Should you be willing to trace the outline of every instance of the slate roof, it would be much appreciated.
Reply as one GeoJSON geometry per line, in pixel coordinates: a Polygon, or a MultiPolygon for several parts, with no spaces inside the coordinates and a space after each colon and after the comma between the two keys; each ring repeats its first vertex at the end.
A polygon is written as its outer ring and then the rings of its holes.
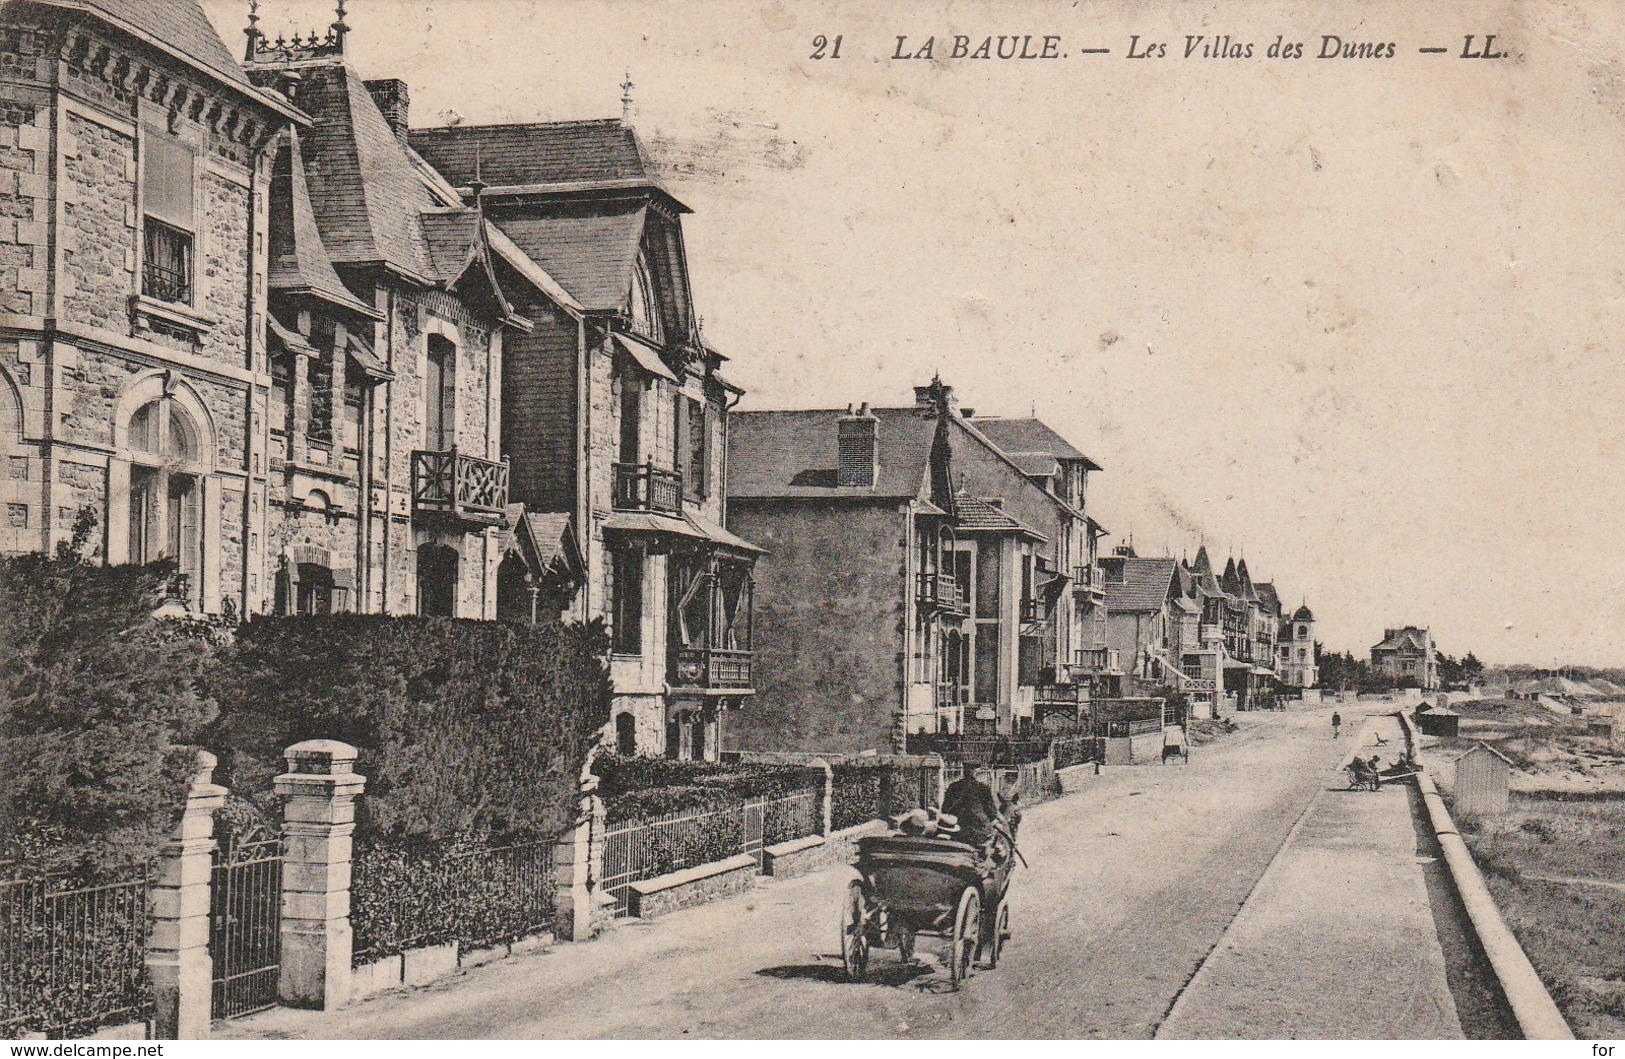
{"type": "MultiPolygon", "coordinates": [[[[321,236],[335,264],[383,263],[422,281],[430,278],[431,270],[419,222],[419,211],[440,205],[429,193],[402,145],[395,137],[359,75],[345,63],[312,63],[300,65],[299,103],[316,121],[303,139],[307,181],[321,236]]],[[[273,74],[279,66],[255,67],[273,74]]]]}
{"type": "Polygon", "coordinates": [[[728,494],[730,498],[803,497],[925,498],[928,493],[928,470],[937,421],[910,408],[872,408],[877,421],[878,473],[874,487],[836,487],[837,421],[845,409],[734,412],[729,418],[728,494]]]}
{"type": "Polygon", "coordinates": [[[479,212],[472,209],[443,208],[421,211],[420,218],[428,261],[433,277],[444,283],[455,281],[466,269],[479,251],[480,227],[481,218],[479,212]]]}
{"type": "Polygon", "coordinates": [[[1119,612],[1150,612],[1160,609],[1169,596],[1170,586],[1174,584],[1178,562],[1172,558],[1151,558],[1125,557],[1121,559],[1123,567],[1122,581],[1106,580],[1106,606],[1108,614],[1119,612]]]}
{"type": "Polygon", "coordinates": [[[1411,627],[1394,630],[1394,634],[1372,648],[1373,651],[1386,650],[1413,650],[1419,652],[1426,652],[1426,643],[1422,635],[1423,630],[1411,627]]]}
{"type": "Polygon", "coordinates": [[[669,194],[650,166],[633,129],[617,119],[496,125],[466,125],[410,130],[408,139],[412,147],[456,186],[471,186],[476,176],[490,188],[533,187],[562,192],[603,188],[651,188],[669,194]]]}
{"type": "Polygon", "coordinates": [[[1281,610],[1281,602],[1277,591],[1272,582],[1258,582],[1254,586],[1258,600],[1267,607],[1273,607],[1278,614],[1281,610]]]}
{"type": "Polygon", "coordinates": [[[571,517],[568,513],[548,512],[527,512],[523,504],[510,504],[504,510],[504,518],[498,541],[500,553],[505,554],[510,549],[519,545],[521,534],[528,536],[533,551],[531,557],[541,571],[547,571],[562,560],[565,568],[577,572],[584,565],[574,542],[571,527],[571,517]]]}
{"type": "Polygon", "coordinates": [[[1060,464],[1054,457],[1047,453],[1016,452],[1018,453],[1006,453],[1010,460],[1018,466],[1024,474],[1036,477],[1047,477],[1059,474],[1060,464]]]}
{"type": "Polygon", "coordinates": [[[970,422],[1004,452],[1013,457],[1017,454],[1043,454],[1059,460],[1082,460],[1090,471],[1102,470],[1097,464],[1038,418],[973,417],[970,422]]]}
{"type": "Polygon", "coordinates": [[[268,283],[271,290],[294,294],[307,294],[374,318],[381,316],[376,310],[362,302],[343,284],[333,267],[321,239],[306,181],[302,151],[297,134],[290,131],[282,137],[275,159],[270,194],[268,283]]]}
{"type": "Polygon", "coordinates": [[[1208,574],[1212,573],[1212,568],[1210,559],[1204,545],[1200,545],[1192,567],[1193,571],[1198,574],[1208,574]]]}
{"type": "Polygon", "coordinates": [[[611,212],[562,211],[553,216],[498,217],[495,224],[537,264],[565,288],[576,301],[589,310],[619,310],[625,305],[631,286],[646,219],[646,205],[630,202],[611,212]]]}
{"type": "Polygon", "coordinates": [[[1030,527],[994,503],[961,490],[955,493],[955,504],[958,528],[969,531],[985,531],[1017,533],[1041,540],[1049,540],[1046,536],[1030,527]]]}
{"type": "Polygon", "coordinates": [[[1313,621],[1313,614],[1306,604],[1302,604],[1294,613],[1292,617],[1292,621],[1313,621]]]}
{"type": "Polygon", "coordinates": [[[297,113],[283,100],[254,86],[195,0],[37,0],[53,7],[87,12],[190,65],[198,68],[263,103],[285,113],[297,113]]]}

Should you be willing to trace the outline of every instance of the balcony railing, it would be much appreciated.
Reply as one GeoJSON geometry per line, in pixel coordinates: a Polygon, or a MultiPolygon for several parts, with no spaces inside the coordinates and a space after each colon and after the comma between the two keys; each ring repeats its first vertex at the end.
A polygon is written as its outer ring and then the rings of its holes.
{"type": "Polygon", "coordinates": [[[922,573],[918,575],[919,599],[922,607],[933,608],[951,614],[963,614],[965,607],[962,591],[957,579],[953,574],[939,573],[922,573]]]}
{"type": "Polygon", "coordinates": [[[934,687],[934,698],[935,706],[940,709],[963,706],[970,702],[970,689],[966,686],[949,683],[937,683],[934,687]]]}
{"type": "Polygon", "coordinates": [[[1098,567],[1088,564],[1075,566],[1073,570],[1073,587],[1075,591],[1096,595],[1103,595],[1105,590],[1104,580],[1098,567]]]}
{"type": "Polygon", "coordinates": [[[144,262],[142,291],[147,297],[168,303],[187,304],[191,301],[191,283],[188,273],[184,271],[165,267],[153,261],[144,262]]]}
{"type": "Polygon", "coordinates": [[[673,686],[714,690],[748,690],[753,688],[753,651],[676,647],[671,650],[671,682],[673,686]]]}
{"type": "Polygon", "coordinates": [[[683,479],[681,474],[659,468],[651,462],[640,464],[615,464],[613,507],[617,510],[638,511],[679,516],[683,511],[683,479]]]}
{"type": "Polygon", "coordinates": [[[499,522],[508,500],[509,468],[507,461],[496,462],[462,454],[454,448],[447,451],[416,450],[412,455],[414,513],[446,516],[476,522],[499,522]]]}
{"type": "Polygon", "coordinates": [[[1034,705],[1052,706],[1056,705],[1077,706],[1088,705],[1091,700],[1089,685],[1084,683],[1070,683],[1066,684],[1046,684],[1036,686],[1034,692],[1034,705]]]}
{"type": "Polygon", "coordinates": [[[1020,621],[1029,624],[1042,622],[1047,620],[1050,614],[1049,609],[1043,600],[1039,598],[1031,598],[1020,601],[1020,621]]]}
{"type": "Polygon", "coordinates": [[[1117,671],[1117,652],[1109,648],[1078,649],[1074,654],[1073,669],[1084,674],[1103,674],[1117,671]]]}

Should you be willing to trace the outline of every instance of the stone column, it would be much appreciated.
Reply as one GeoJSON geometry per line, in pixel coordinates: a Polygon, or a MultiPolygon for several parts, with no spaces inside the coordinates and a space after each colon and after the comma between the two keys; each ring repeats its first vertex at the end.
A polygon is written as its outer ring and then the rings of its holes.
{"type": "Polygon", "coordinates": [[[824,759],[815,759],[812,763],[813,767],[822,768],[823,776],[823,789],[821,811],[822,835],[827,838],[832,832],[833,806],[833,770],[830,764],[824,759]]]}
{"type": "Polygon", "coordinates": [[[357,749],[339,741],[321,739],[297,743],[284,751],[288,771],[275,779],[275,789],[284,801],[284,847],[279,997],[284,1004],[328,1010],[341,1006],[350,998],[352,942],[350,914],[351,851],[356,798],[364,791],[365,777],[353,772],[357,749]]]}
{"type": "Polygon", "coordinates": [[[209,951],[212,857],[216,844],[213,835],[213,813],[224,803],[226,790],[211,781],[217,758],[200,750],[195,774],[176,835],[162,850],[156,864],[150,894],[152,918],[145,960],[154,994],[154,1037],[160,1039],[202,1039],[210,1035],[213,965],[209,951]]]}
{"type": "Polygon", "coordinates": [[[602,878],[604,833],[606,825],[603,803],[596,795],[589,794],[582,799],[580,816],[574,828],[561,837],[555,848],[554,861],[555,901],[555,934],[559,940],[580,941],[590,939],[595,932],[595,911],[602,878]]]}

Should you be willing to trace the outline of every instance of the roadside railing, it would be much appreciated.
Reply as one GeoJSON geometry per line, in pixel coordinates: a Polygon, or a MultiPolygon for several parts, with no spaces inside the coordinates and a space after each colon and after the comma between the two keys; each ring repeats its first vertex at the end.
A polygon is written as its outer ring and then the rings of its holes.
{"type": "Polygon", "coordinates": [[[756,798],[711,809],[685,810],[653,817],[628,819],[610,824],[604,832],[602,891],[614,899],[616,915],[627,915],[632,883],[746,854],[754,856],[760,865],[765,847],[822,832],[822,789],[809,789],[776,798],[756,798]]]}
{"type": "Polygon", "coordinates": [[[148,879],[143,875],[121,881],[96,884],[60,877],[0,881],[0,1036],[15,1037],[27,1032],[42,1032],[53,1038],[85,1036],[99,1027],[151,1019],[152,997],[144,960],[149,930],[148,879]]]}

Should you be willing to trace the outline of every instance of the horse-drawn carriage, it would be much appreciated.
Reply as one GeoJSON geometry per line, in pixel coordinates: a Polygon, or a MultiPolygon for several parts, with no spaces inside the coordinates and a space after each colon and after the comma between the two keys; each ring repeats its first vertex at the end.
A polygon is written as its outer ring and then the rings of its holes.
{"type": "Polygon", "coordinates": [[[1016,853],[1011,836],[1001,833],[981,847],[941,836],[892,835],[860,839],[857,868],[861,877],[851,882],[846,892],[841,918],[843,964],[849,980],[858,981],[865,977],[872,948],[897,948],[904,963],[912,960],[917,937],[932,936],[947,939],[947,965],[952,985],[957,989],[978,962],[996,967],[1010,933],[1008,887],[1016,853]]]}

